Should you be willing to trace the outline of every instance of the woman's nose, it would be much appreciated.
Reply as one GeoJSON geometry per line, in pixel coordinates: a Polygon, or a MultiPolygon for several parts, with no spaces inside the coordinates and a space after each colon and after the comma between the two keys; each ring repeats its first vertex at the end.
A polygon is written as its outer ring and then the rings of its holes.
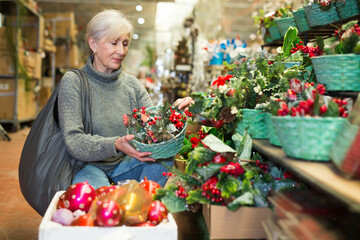
{"type": "Polygon", "coordinates": [[[124,46],[122,44],[118,44],[117,47],[116,51],[120,54],[123,55],[124,53],[124,46]]]}

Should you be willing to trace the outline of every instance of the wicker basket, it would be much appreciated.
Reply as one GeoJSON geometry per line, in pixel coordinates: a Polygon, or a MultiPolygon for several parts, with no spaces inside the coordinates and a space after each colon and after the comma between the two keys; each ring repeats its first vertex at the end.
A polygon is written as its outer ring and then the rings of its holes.
{"type": "Polygon", "coordinates": [[[300,33],[301,32],[305,32],[311,29],[308,23],[305,11],[303,8],[299,8],[299,9],[293,12],[294,19],[297,27],[300,33]]]}
{"type": "Polygon", "coordinates": [[[284,37],[290,26],[297,27],[295,22],[294,17],[288,17],[284,18],[280,18],[275,20],[277,26],[282,37],[284,37]]]}
{"type": "Polygon", "coordinates": [[[271,25],[273,26],[268,27],[268,30],[271,36],[272,40],[277,40],[282,38],[282,37],[278,28],[276,25],[271,25]]]}
{"type": "Polygon", "coordinates": [[[317,81],[327,86],[327,90],[348,91],[360,91],[360,55],[352,54],[341,54],[339,55],[333,55],[314,57],[312,59],[313,66],[316,74],[317,81]]]}
{"type": "Polygon", "coordinates": [[[310,27],[320,26],[335,22],[339,20],[339,16],[336,8],[335,3],[332,3],[328,6],[324,7],[319,4],[315,3],[310,6],[307,6],[304,8],[306,13],[307,19],[310,27]]]}
{"type": "Polygon", "coordinates": [[[336,5],[337,9],[340,19],[343,19],[351,17],[356,15],[359,14],[360,4],[360,2],[357,0],[346,0],[341,1],[336,1],[336,5]]]}
{"type": "Polygon", "coordinates": [[[266,139],[268,138],[267,127],[265,122],[265,118],[266,114],[263,112],[259,110],[253,109],[243,109],[243,115],[242,120],[238,123],[236,131],[241,134],[243,134],[245,129],[247,128],[248,132],[252,138],[257,139],[266,139]]]}
{"type": "Polygon", "coordinates": [[[271,119],[277,131],[283,149],[287,156],[301,159],[317,161],[330,161],[329,153],[333,143],[346,122],[346,119],[339,117],[302,117],[280,116],[282,117],[272,116],[271,119]]]}
{"type": "Polygon", "coordinates": [[[281,142],[280,141],[276,130],[273,123],[272,124],[271,118],[272,114],[268,113],[266,113],[265,120],[267,126],[268,134],[268,138],[270,143],[277,146],[281,146],[281,142]]]}
{"type": "Polygon", "coordinates": [[[156,159],[163,159],[175,156],[181,149],[182,148],[185,136],[187,124],[187,122],[186,122],[183,128],[180,133],[179,133],[173,138],[167,141],[158,143],[148,144],[142,143],[135,140],[131,140],[131,142],[138,151],[145,152],[151,152],[153,153],[149,157],[156,159]]]}

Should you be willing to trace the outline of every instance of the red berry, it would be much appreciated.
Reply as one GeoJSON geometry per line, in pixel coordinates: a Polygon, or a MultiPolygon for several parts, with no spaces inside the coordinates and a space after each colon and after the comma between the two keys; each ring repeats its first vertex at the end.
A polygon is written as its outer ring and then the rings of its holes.
{"type": "Polygon", "coordinates": [[[323,113],[325,113],[327,110],[327,106],[326,105],[322,105],[320,108],[320,112],[323,113]]]}
{"type": "Polygon", "coordinates": [[[136,118],[137,118],[137,114],[134,114],[133,117],[136,118]]]}
{"type": "Polygon", "coordinates": [[[219,153],[218,153],[213,157],[212,162],[215,163],[225,163],[227,161],[226,158],[219,153]]]}

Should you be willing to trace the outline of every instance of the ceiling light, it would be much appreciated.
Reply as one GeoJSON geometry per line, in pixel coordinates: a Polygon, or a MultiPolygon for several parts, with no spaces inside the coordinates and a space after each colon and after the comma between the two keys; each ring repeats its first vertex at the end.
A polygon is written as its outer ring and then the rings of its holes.
{"type": "Polygon", "coordinates": [[[141,12],[143,9],[142,5],[137,5],[136,7],[136,11],[141,12]]]}
{"type": "Polygon", "coordinates": [[[139,38],[139,35],[135,33],[134,35],[133,33],[133,39],[136,40],[139,38]]]}
{"type": "Polygon", "coordinates": [[[141,17],[139,18],[137,19],[139,20],[137,20],[139,24],[144,24],[145,23],[145,19],[141,17]]]}

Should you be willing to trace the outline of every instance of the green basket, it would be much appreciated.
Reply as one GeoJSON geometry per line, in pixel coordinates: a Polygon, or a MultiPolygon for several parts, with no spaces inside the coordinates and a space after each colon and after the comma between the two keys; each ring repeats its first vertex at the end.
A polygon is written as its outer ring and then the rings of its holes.
{"type": "Polygon", "coordinates": [[[301,64],[301,62],[285,62],[285,66],[286,68],[290,68],[294,66],[300,66],[301,64]]]}
{"type": "Polygon", "coordinates": [[[272,40],[277,40],[282,38],[282,37],[278,28],[276,25],[277,24],[273,25],[269,27],[268,26],[268,30],[271,36],[272,40]]]}
{"type": "Polygon", "coordinates": [[[179,133],[173,138],[167,141],[158,143],[148,144],[142,143],[135,140],[131,140],[131,142],[138,151],[145,152],[152,152],[152,153],[149,157],[156,159],[163,159],[175,156],[181,149],[182,148],[185,136],[187,124],[187,122],[186,122],[183,128],[180,133],[179,133]]]}
{"type": "Polygon", "coordinates": [[[281,116],[282,117],[272,116],[271,119],[277,131],[283,149],[287,156],[301,159],[317,161],[330,161],[329,153],[333,143],[343,127],[346,120],[345,118],[337,117],[303,117],[281,116]]]}
{"type": "Polygon", "coordinates": [[[320,5],[320,4],[315,3],[310,6],[308,6],[304,7],[309,25],[311,27],[326,25],[327,24],[332,23],[339,20],[339,16],[336,8],[335,3],[331,3],[330,5],[325,7],[320,5]]]}
{"type": "Polygon", "coordinates": [[[284,18],[280,18],[275,20],[277,26],[282,37],[284,37],[290,26],[297,27],[295,22],[294,17],[288,17],[284,18]]]}
{"type": "Polygon", "coordinates": [[[270,143],[277,146],[281,146],[281,143],[276,130],[273,123],[272,124],[271,118],[272,114],[268,113],[266,113],[265,120],[267,126],[268,134],[268,138],[270,143]]]}
{"type": "Polygon", "coordinates": [[[265,122],[265,118],[266,114],[263,112],[259,110],[253,109],[243,109],[243,115],[242,120],[238,123],[236,131],[241,134],[243,134],[246,128],[247,128],[249,135],[254,139],[268,139],[267,126],[265,122]]]}
{"type": "Polygon", "coordinates": [[[301,32],[305,32],[311,29],[308,23],[305,11],[303,8],[299,8],[299,9],[293,12],[294,19],[297,27],[300,33],[301,32]]]}
{"type": "Polygon", "coordinates": [[[359,14],[360,4],[358,0],[344,0],[342,1],[336,1],[336,5],[337,9],[340,19],[343,19],[351,17],[356,15],[359,14]]]}
{"type": "Polygon", "coordinates": [[[327,90],[334,91],[360,91],[360,55],[352,54],[340,54],[338,55],[331,55],[315,57],[312,58],[312,61],[316,76],[318,82],[326,85],[327,90]]]}
{"type": "Polygon", "coordinates": [[[264,43],[271,43],[273,41],[271,37],[270,33],[266,33],[263,39],[264,41],[264,43]]]}

